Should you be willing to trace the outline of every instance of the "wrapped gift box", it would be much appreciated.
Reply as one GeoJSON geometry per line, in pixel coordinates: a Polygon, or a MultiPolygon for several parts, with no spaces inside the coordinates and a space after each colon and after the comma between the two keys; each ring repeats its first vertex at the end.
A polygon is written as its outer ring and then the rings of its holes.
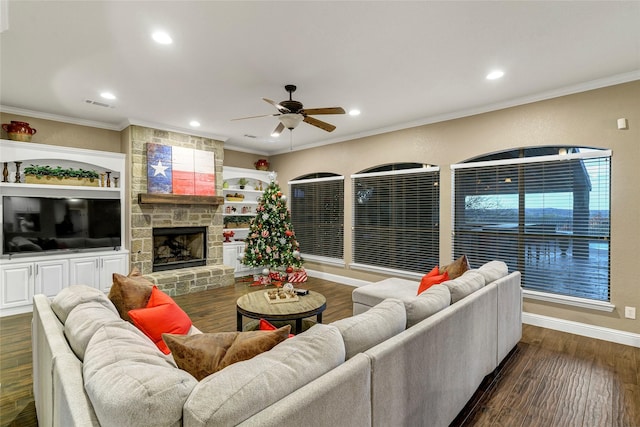
{"type": "Polygon", "coordinates": [[[307,275],[306,271],[302,268],[297,270],[296,270],[288,274],[288,282],[293,283],[301,283],[306,281],[307,279],[307,275]]]}

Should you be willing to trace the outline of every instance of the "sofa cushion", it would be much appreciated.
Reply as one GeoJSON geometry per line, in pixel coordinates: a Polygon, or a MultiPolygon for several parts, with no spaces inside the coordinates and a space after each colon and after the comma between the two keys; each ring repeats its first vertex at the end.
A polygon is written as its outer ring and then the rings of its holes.
{"type": "Polygon", "coordinates": [[[460,276],[465,272],[470,269],[469,263],[466,255],[463,255],[450,264],[443,266],[439,266],[439,273],[442,274],[445,272],[447,272],[451,280],[455,279],[460,276]]]}
{"type": "Polygon", "coordinates": [[[487,263],[480,267],[477,271],[483,275],[485,280],[485,285],[508,275],[508,267],[505,262],[501,261],[494,260],[487,263]]]}
{"type": "Polygon", "coordinates": [[[445,282],[442,284],[448,287],[451,293],[451,305],[469,295],[477,290],[482,288],[485,284],[484,276],[476,270],[469,270],[456,279],[445,282]]]}
{"type": "Polygon", "coordinates": [[[171,297],[153,286],[151,295],[146,307],[128,311],[129,316],[137,327],[154,342],[163,353],[169,354],[170,350],[162,338],[162,333],[181,334],[183,335],[188,333],[192,325],[190,318],[174,301],[171,297]]]}
{"type": "Polygon", "coordinates": [[[358,354],[403,331],[406,325],[406,315],[404,303],[397,299],[389,298],[363,313],[336,321],[330,324],[339,329],[344,341],[346,356],[346,360],[358,354]]]}
{"type": "Polygon", "coordinates": [[[138,269],[134,267],[134,269],[126,276],[116,273],[113,274],[113,282],[109,294],[109,298],[114,304],[122,318],[130,322],[132,321],[127,313],[131,310],[146,307],[150,298],[152,289],[154,285],[149,281],[143,277],[138,269]]]}
{"type": "Polygon", "coordinates": [[[414,325],[436,313],[449,306],[451,302],[451,294],[449,288],[442,284],[438,284],[431,287],[416,297],[404,301],[406,312],[406,318],[407,322],[406,327],[409,328],[414,325]]]}
{"type": "Polygon", "coordinates": [[[343,363],[345,359],[345,350],[343,340],[338,329],[330,325],[316,324],[308,330],[282,342],[270,350],[251,359],[234,364],[209,376],[197,384],[184,406],[183,425],[192,426],[236,425],[343,363]]]}
{"type": "Polygon", "coordinates": [[[96,301],[89,301],[78,305],[70,312],[64,324],[64,334],[71,348],[80,361],[83,361],[86,348],[91,338],[98,329],[105,324],[110,323],[115,323],[123,321],[117,313],[96,301]]]}
{"type": "Polygon", "coordinates": [[[94,301],[117,313],[118,312],[116,308],[103,292],[98,289],[85,285],[72,285],[61,290],[53,299],[51,304],[51,308],[62,323],[65,323],[67,317],[72,310],[79,304],[87,302],[94,301]]]}
{"type": "Polygon", "coordinates": [[[230,332],[210,333],[203,333],[190,336],[169,334],[163,334],[163,338],[171,352],[178,367],[190,373],[199,381],[216,372],[234,363],[252,358],[259,354],[269,350],[279,343],[288,338],[291,326],[287,325],[281,328],[270,331],[230,332]]]}
{"type": "Polygon", "coordinates": [[[411,280],[399,278],[388,278],[381,281],[356,288],[352,293],[352,301],[372,307],[378,304],[388,298],[394,298],[404,300],[415,297],[420,283],[415,280],[411,280]]]}
{"type": "Polygon", "coordinates": [[[85,352],[83,371],[85,390],[90,399],[98,419],[103,427],[133,425],[138,427],[153,426],[180,426],[183,406],[197,382],[190,374],[177,368],[170,356],[163,355],[153,343],[140,331],[128,322],[120,322],[113,324],[107,324],[98,329],[90,341],[85,352]]]}

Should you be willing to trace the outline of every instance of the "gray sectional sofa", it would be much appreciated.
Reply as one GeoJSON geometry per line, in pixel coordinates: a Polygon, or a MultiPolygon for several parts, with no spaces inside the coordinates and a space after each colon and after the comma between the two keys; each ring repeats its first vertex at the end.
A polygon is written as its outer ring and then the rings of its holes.
{"type": "Polygon", "coordinates": [[[32,336],[35,403],[40,426],[298,426],[303,425],[316,426],[446,426],[455,418],[487,374],[493,371],[521,337],[521,296],[519,271],[507,275],[506,266],[496,269],[496,264],[465,273],[457,282],[437,286],[452,287],[458,301],[436,309],[446,291],[440,287],[416,297],[417,283],[394,278],[354,290],[354,316],[325,325],[319,324],[251,359],[233,364],[197,382],[190,374],[177,368],[171,356],[162,354],[152,342],[134,326],[120,318],[110,300],[100,292],[84,286],[70,286],[51,300],[40,294],[34,297],[32,336]],[[485,278],[479,288],[468,283],[479,284],[479,277],[485,278]],[[399,280],[393,288],[388,281],[399,280]],[[419,314],[429,316],[418,321],[419,314]]]}

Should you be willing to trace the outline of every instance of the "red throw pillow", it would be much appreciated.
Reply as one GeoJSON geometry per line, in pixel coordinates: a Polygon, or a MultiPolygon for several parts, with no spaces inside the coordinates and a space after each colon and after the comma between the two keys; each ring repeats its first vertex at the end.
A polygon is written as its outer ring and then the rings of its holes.
{"type": "MultiPolygon", "coordinates": [[[[257,329],[264,331],[269,331],[275,330],[279,329],[277,328],[272,324],[266,320],[261,318],[260,320],[259,318],[259,328],[257,329]]],[[[295,335],[290,333],[289,338],[293,337],[295,335]]]]}
{"type": "Polygon", "coordinates": [[[170,350],[162,339],[162,333],[179,334],[187,334],[193,324],[188,316],[174,301],[171,297],[153,286],[150,298],[146,308],[134,309],[129,311],[128,314],[136,326],[151,339],[164,354],[169,354],[170,350]]]}
{"type": "Polygon", "coordinates": [[[430,287],[434,285],[442,283],[449,280],[449,276],[447,272],[443,274],[437,275],[433,275],[429,276],[430,272],[422,278],[419,288],[418,287],[417,295],[419,295],[430,287]]]}
{"type": "Polygon", "coordinates": [[[440,274],[439,271],[439,267],[437,266],[435,266],[431,271],[424,276],[422,277],[429,277],[436,276],[440,274]]]}

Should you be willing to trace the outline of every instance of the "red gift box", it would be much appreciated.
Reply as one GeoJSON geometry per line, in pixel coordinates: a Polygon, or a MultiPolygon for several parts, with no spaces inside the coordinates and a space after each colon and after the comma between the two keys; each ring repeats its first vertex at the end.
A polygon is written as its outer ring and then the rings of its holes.
{"type": "Polygon", "coordinates": [[[307,274],[305,270],[302,268],[288,274],[288,282],[295,283],[301,283],[306,281],[307,279],[307,274]]]}

